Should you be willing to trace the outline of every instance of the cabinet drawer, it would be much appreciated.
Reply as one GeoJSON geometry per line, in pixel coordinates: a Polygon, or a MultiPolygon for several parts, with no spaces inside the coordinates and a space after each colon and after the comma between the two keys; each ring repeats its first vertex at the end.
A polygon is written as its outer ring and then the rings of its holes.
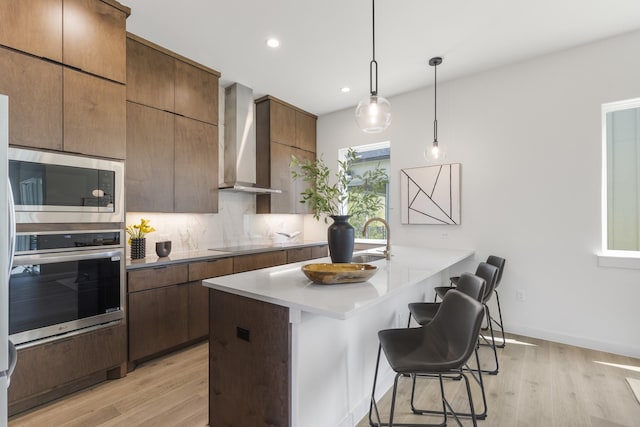
{"type": "Polygon", "coordinates": [[[137,270],[128,272],[128,292],[134,292],[188,282],[188,264],[178,264],[180,265],[163,266],[159,266],[146,269],[137,270]]]}
{"type": "Polygon", "coordinates": [[[8,391],[10,405],[25,399],[50,391],[88,375],[115,367],[126,361],[126,331],[124,326],[108,327],[19,350],[16,368],[11,378],[11,386],[8,391]]]}
{"type": "Polygon", "coordinates": [[[287,263],[292,263],[309,260],[312,256],[312,252],[311,247],[306,247],[304,248],[299,248],[287,250],[287,263]]]}
{"type": "Polygon", "coordinates": [[[233,273],[233,258],[224,258],[222,259],[216,259],[205,261],[195,262],[189,263],[189,281],[197,281],[212,277],[216,277],[233,273]]]}
{"type": "Polygon", "coordinates": [[[319,246],[315,246],[311,248],[311,259],[321,258],[329,256],[328,255],[328,245],[323,245],[319,246]]]}
{"type": "Polygon", "coordinates": [[[282,251],[277,251],[261,253],[258,254],[244,255],[234,257],[234,273],[236,273],[274,266],[286,264],[287,258],[286,253],[283,249],[282,251]]]}

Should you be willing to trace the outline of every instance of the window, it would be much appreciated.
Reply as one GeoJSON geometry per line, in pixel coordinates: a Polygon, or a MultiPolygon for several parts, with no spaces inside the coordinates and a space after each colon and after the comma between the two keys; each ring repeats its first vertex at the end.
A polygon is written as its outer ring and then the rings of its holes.
{"type": "Polygon", "coordinates": [[[602,229],[603,253],[611,255],[632,256],[640,256],[640,98],[607,104],[602,107],[603,130],[602,213],[603,220],[602,229]]]}
{"type": "MultiPolygon", "coordinates": [[[[365,171],[374,169],[378,166],[386,171],[388,177],[390,177],[390,142],[385,142],[360,146],[352,147],[358,155],[358,159],[352,166],[352,172],[356,175],[362,175],[365,171]]],[[[389,181],[383,192],[378,193],[383,205],[380,210],[370,217],[380,217],[389,222],[389,208],[388,204],[389,196],[389,181]]],[[[379,222],[374,222],[368,228],[368,239],[386,239],[384,224],[379,222]]],[[[361,216],[349,218],[349,223],[355,228],[355,237],[359,239],[365,238],[362,234],[362,227],[368,218],[361,216]]],[[[361,184],[354,179],[347,190],[353,189],[361,184]]],[[[341,149],[339,152],[340,159],[344,159],[347,149],[341,149]]]]}

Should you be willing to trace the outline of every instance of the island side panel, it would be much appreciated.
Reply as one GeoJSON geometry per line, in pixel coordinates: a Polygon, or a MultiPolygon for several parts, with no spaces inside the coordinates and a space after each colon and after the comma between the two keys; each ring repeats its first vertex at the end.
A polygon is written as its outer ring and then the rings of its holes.
{"type": "Polygon", "coordinates": [[[291,333],[288,308],[216,290],[209,289],[210,305],[209,402],[209,426],[214,427],[264,425],[284,427],[290,427],[290,411],[291,333]]]}

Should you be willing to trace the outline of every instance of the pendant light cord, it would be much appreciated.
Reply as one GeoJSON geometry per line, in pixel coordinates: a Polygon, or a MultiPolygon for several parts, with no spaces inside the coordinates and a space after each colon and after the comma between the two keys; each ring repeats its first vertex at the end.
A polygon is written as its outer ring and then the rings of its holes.
{"type": "Polygon", "coordinates": [[[433,140],[434,145],[438,145],[437,130],[437,65],[439,64],[435,64],[434,67],[434,142],[433,140]]]}
{"type": "Polygon", "coordinates": [[[378,65],[375,59],[375,0],[372,0],[372,59],[370,63],[370,93],[373,97],[377,95],[378,81],[378,65]],[[373,84],[374,80],[375,75],[375,90],[373,84]]]}

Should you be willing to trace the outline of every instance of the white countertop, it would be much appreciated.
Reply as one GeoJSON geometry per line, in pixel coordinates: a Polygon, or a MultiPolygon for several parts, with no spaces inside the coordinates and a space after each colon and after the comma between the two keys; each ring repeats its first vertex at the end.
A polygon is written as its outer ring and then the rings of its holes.
{"type": "MultiPolygon", "coordinates": [[[[330,285],[318,285],[310,281],[301,270],[301,266],[311,263],[331,262],[329,258],[325,258],[224,276],[203,280],[203,286],[302,311],[339,319],[347,319],[359,310],[378,304],[391,296],[440,272],[472,255],[475,251],[466,249],[444,249],[397,246],[393,245],[392,250],[393,255],[391,260],[383,259],[369,263],[378,267],[378,272],[366,282],[361,283],[330,285]]],[[[368,250],[359,253],[375,252],[378,250],[368,250]]]]}

